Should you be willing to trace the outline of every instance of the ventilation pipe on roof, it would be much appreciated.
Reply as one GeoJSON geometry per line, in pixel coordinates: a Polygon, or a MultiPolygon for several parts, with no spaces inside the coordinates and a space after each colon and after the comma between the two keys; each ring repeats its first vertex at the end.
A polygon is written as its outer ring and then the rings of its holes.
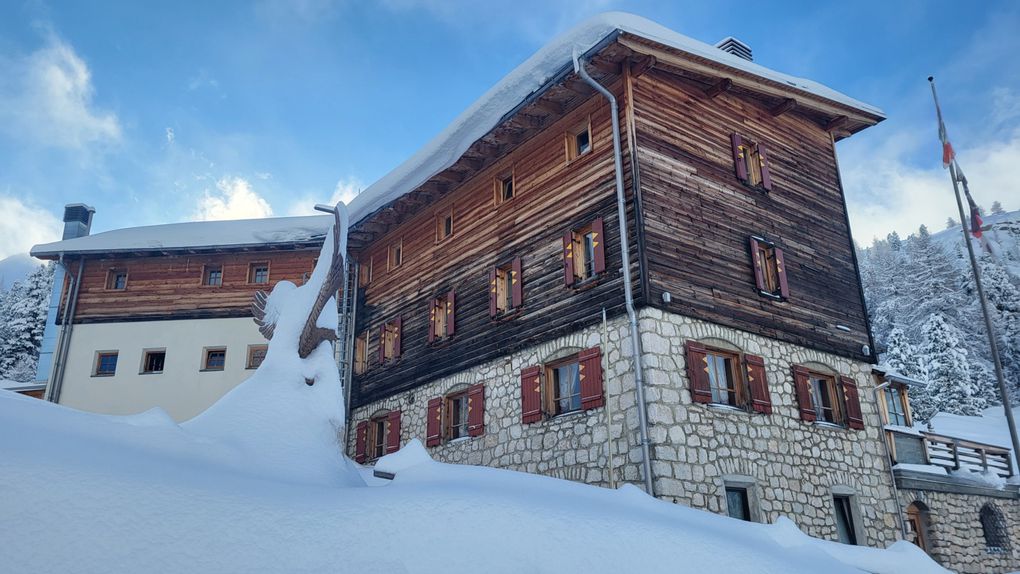
{"type": "Polygon", "coordinates": [[[623,168],[618,104],[614,95],[603,86],[590,77],[575,50],[573,57],[574,68],[581,78],[610,102],[613,138],[617,204],[624,283],[625,305],[629,321],[632,350],[632,357],[636,388],[639,428],[645,489],[648,494],[654,496],[653,484],[649,444],[646,406],[644,392],[644,384],[638,323],[634,304],[631,281],[630,260],[625,200],[623,168]]]}
{"type": "Polygon", "coordinates": [[[731,36],[718,42],[715,46],[723,51],[734,55],[749,61],[753,61],[752,52],[750,46],[731,36]]]}

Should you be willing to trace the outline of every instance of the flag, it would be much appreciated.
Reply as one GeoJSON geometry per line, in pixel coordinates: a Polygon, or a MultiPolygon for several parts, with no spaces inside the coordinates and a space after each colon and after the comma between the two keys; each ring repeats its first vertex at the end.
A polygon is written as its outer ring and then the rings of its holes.
{"type": "Polygon", "coordinates": [[[943,155],[942,160],[944,169],[949,167],[955,158],[955,153],[946,133],[945,127],[942,121],[940,112],[939,115],[939,138],[943,147],[943,155]]]}
{"type": "Polygon", "coordinates": [[[967,179],[958,165],[956,165],[957,180],[963,185],[965,196],[967,200],[970,211],[970,231],[974,237],[980,239],[982,236],[982,228],[983,222],[979,208],[970,193],[967,179]]]}
{"type": "Polygon", "coordinates": [[[970,232],[976,238],[981,238],[982,234],[981,227],[983,223],[978,206],[974,201],[970,193],[967,181],[955,158],[955,152],[948,138],[935,89],[933,78],[929,77],[936,109],[939,126],[939,138],[943,148],[943,167],[948,169],[951,165],[955,165],[955,176],[957,181],[963,184],[964,190],[970,209],[970,232]]]}

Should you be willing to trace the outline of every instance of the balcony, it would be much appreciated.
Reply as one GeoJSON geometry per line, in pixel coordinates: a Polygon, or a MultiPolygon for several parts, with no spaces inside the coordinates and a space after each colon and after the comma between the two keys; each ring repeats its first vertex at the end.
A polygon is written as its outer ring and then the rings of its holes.
{"type": "Polygon", "coordinates": [[[902,488],[916,488],[987,494],[989,490],[1000,491],[1002,496],[1016,497],[1017,486],[1013,484],[1014,472],[1011,450],[1003,447],[904,427],[886,426],[886,433],[898,486],[902,488]]]}

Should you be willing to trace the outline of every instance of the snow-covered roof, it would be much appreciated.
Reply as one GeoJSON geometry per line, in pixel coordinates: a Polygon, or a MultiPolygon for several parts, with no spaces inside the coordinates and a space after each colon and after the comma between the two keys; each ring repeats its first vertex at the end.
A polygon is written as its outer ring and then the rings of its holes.
{"type": "Polygon", "coordinates": [[[709,44],[690,38],[642,17],[622,12],[608,12],[589,19],[551,41],[505,77],[470,106],[437,136],[402,164],[360,193],[348,206],[352,224],[421,185],[434,175],[454,164],[469,147],[499,124],[520,103],[572,64],[573,52],[584,54],[602,45],[605,40],[618,33],[631,34],[763,79],[881,118],[885,116],[880,109],[845,95],[819,83],[778,72],[726,52],[709,44]]]}
{"type": "Polygon", "coordinates": [[[21,392],[39,390],[45,389],[46,385],[45,383],[31,382],[21,382],[4,379],[0,379],[0,389],[15,392],[21,392]]]}
{"type": "Polygon", "coordinates": [[[875,366],[872,370],[883,377],[887,381],[905,384],[909,386],[913,386],[922,387],[927,386],[927,382],[906,376],[891,368],[883,364],[880,364],[875,366]]]}
{"type": "Polygon", "coordinates": [[[37,257],[54,257],[62,253],[89,254],[153,252],[184,250],[202,250],[228,248],[262,247],[266,245],[315,244],[320,242],[333,221],[333,217],[328,215],[304,216],[206,222],[191,222],[137,227],[113,230],[78,238],[33,246],[31,254],[37,257]]]}

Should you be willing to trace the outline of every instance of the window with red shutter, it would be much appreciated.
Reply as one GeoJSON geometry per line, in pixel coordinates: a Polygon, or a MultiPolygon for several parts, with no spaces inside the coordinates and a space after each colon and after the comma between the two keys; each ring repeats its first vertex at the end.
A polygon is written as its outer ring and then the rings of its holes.
{"type": "Polygon", "coordinates": [[[523,304],[523,284],[522,261],[520,256],[514,258],[511,265],[511,277],[510,281],[511,293],[511,306],[514,308],[520,308],[523,304]]]}
{"type": "Polygon", "coordinates": [[[427,405],[426,424],[426,447],[438,446],[442,440],[442,415],[443,397],[437,397],[429,400],[427,405]]]}
{"type": "Polygon", "coordinates": [[[789,286],[786,274],[785,253],[772,242],[758,236],[750,236],[749,241],[756,290],[762,295],[776,299],[789,299],[789,286]]]}
{"type": "Polygon", "coordinates": [[[601,360],[601,352],[599,347],[594,347],[581,352],[578,356],[579,370],[579,378],[581,394],[581,409],[588,410],[604,406],[603,375],[601,360]]]}
{"type": "Polygon", "coordinates": [[[808,369],[799,365],[794,365],[792,368],[796,395],[801,419],[805,421],[812,422],[816,420],[817,416],[812,399],[810,377],[808,369]]]}
{"type": "Polygon", "coordinates": [[[369,421],[360,421],[356,426],[356,438],[355,461],[359,463],[364,463],[367,459],[369,421]]]}
{"type": "Polygon", "coordinates": [[[764,359],[759,356],[746,354],[744,358],[746,366],[747,384],[750,393],[752,410],[769,415],[772,411],[772,405],[767,382],[764,359]]]}
{"type": "Polygon", "coordinates": [[[600,217],[596,217],[589,225],[568,231],[563,237],[564,249],[564,263],[565,283],[568,287],[587,282],[606,271],[606,261],[604,231],[604,220],[600,217]]]}
{"type": "Polygon", "coordinates": [[[757,147],[758,156],[761,179],[761,186],[767,191],[772,191],[772,183],[769,171],[768,150],[767,146],[764,144],[758,144],[757,147]]]}
{"type": "Polygon", "coordinates": [[[539,366],[534,366],[523,369],[521,373],[522,421],[524,424],[537,422],[542,420],[542,385],[541,376],[542,368],[539,366]]]}
{"type": "Polygon", "coordinates": [[[864,428],[864,424],[859,395],[858,387],[855,381],[851,377],[841,376],[840,381],[844,397],[847,425],[852,429],[860,430],[864,428]]]}
{"type": "Polygon", "coordinates": [[[510,263],[494,268],[490,275],[490,316],[495,317],[511,313],[520,307],[523,301],[521,257],[516,257],[510,263]]]}
{"type": "Polygon", "coordinates": [[[379,358],[381,364],[387,363],[396,359],[400,356],[401,350],[401,330],[402,320],[398,317],[397,319],[383,324],[380,329],[379,358]]]}
{"type": "Polygon", "coordinates": [[[738,133],[731,133],[731,145],[735,171],[737,179],[743,182],[748,182],[747,162],[745,156],[745,149],[742,138],[738,133]]]}
{"type": "Polygon", "coordinates": [[[564,273],[564,280],[567,287],[573,286],[576,277],[575,266],[574,241],[574,233],[568,230],[563,237],[563,251],[564,273]]]}
{"type": "Polygon", "coordinates": [[[430,303],[429,326],[429,342],[432,343],[436,341],[445,339],[453,335],[455,331],[454,318],[455,293],[452,290],[445,295],[434,299],[430,303]]]}
{"type": "Polygon", "coordinates": [[[709,377],[708,358],[705,346],[694,341],[687,341],[686,347],[687,372],[693,401],[697,403],[711,403],[713,400],[709,377]]]}
{"type": "Polygon", "coordinates": [[[401,441],[401,427],[401,411],[398,410],[389,412],[386,419],[386,453],[393,453],[400,449],[401,441]]]}
{"type": "Polygon", "coordinates": [[[484,423],[485,409],[485,389],[483,384],[477,384],[470,387],[467,392],[468,410],[468,422],[467,431],[469,436],[476,437],[484,434],[485,427],[484,423]]]}
{"type": "Polygon", "coordinates": [[[731,146],[736,178],[746,185],[766,191],[772,191],[772,182],[769,170],[768,153],[768,147],[764,144],[751,142],[734,132],[731,136],[731,146]]]}

